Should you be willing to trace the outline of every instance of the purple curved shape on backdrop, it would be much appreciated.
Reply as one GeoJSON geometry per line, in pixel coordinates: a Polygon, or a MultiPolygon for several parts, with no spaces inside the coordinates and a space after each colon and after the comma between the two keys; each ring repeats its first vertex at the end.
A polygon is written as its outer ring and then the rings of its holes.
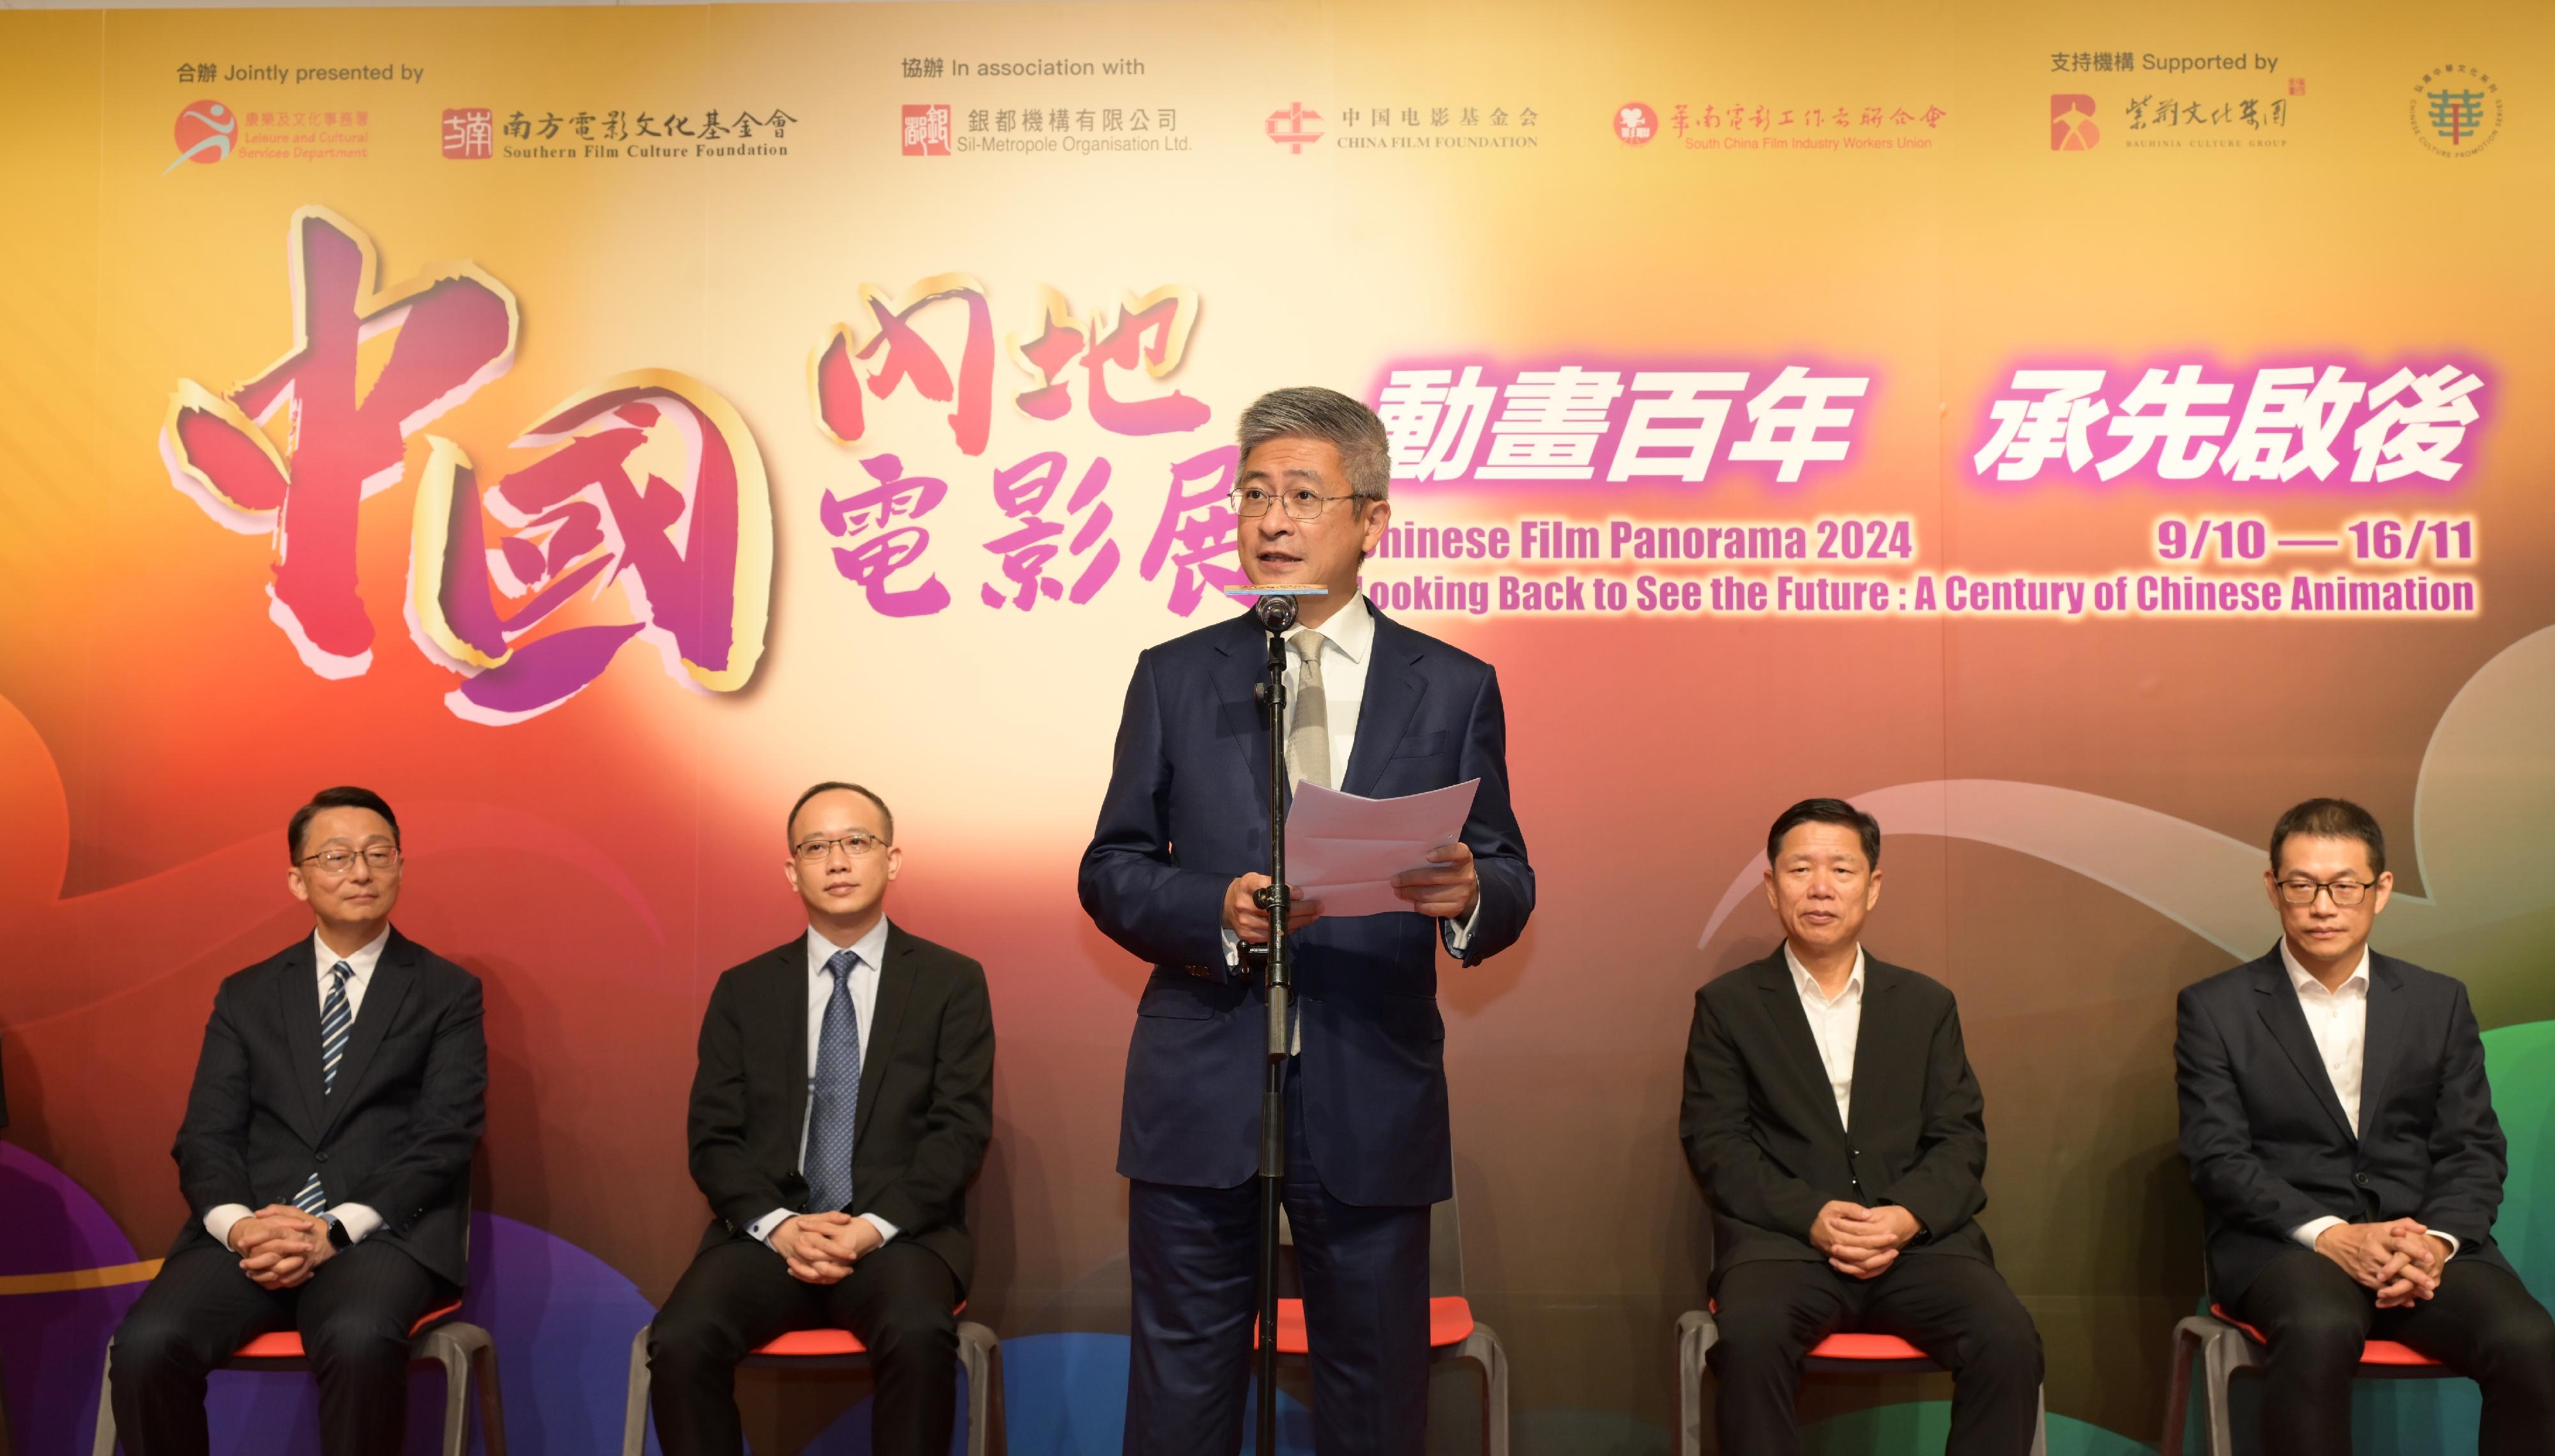
{"type": "MultiPolygon", "coordinates": [[[[107,1339],[143,1286],[139,1282],[95,1288],[0,1296],[0,1372],[17,1451],[68,1452],[88,1449],[107,1339]]],[[[0,1276],[59,1274],[132,1264],[137,1255],[117,1224],[89,1194],[57,1168],[14,1145],[0,1144],[0,1226],[10,1233],[0,1244],[0,1276]]]]}

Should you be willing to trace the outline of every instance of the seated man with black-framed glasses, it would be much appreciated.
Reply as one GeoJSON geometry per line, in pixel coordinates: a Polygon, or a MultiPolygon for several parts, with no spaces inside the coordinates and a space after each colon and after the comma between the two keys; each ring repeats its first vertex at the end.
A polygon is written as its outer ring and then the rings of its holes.
{"type": "Polygon", "coordinates": [[[2284,931],[2273,951],[2182,991],[2175,1047],[2183,1152],[2205,1206],[2211,1295],[2266,1340],[2263,1450],[2273,1456],[2351,1451],[2350,1384],[2366,1339],[2395,1339],[2483,1386],[2482,1456],[2541,1451],[2555,1425],[2555,1326],[2491,1239],[2507,1165],[2477,1024],[2462,983],[2367,948],[2372,926],[2392,893],[2382,833],[2372,815],[2350,800],[2317,797],[2288,809],[2272,831],[2265,885],[2284,931]]]}
{"type": "Polygon", "coordinates": [[[714,1214],[692,1261],[650,1327],[648,1345],[657,1432],[667,1456],[735,1456],[746,1447],[733,1378],[742,1357],[782,1333],[809,1328],[847,1328],[867,1346],[876,1380],[870,1449],[884,1456],[946,1456],[953,1434],[957,1387],[955,1310],[974,1271],[965,1197],[990,1142],[994,1036],[986,975],[980,963],[889,921],[885,899],[905,863],[890,809],[874,791],[851,783],[824,782],[804,791],[788,814],[785,876],[803,906],[805,930],[723,973],[711,994],[700,1033],[688,1122],[691,1172],[714,1214]]]}

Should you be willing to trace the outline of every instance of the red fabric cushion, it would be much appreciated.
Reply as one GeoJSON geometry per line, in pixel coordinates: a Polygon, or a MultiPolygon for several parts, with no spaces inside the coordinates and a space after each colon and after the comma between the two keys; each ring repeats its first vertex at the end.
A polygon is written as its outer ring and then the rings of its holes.
{"type": "MultiPolygon", "coordinates": [[[[1476,1325],[1467,1299],[1460,1296],[1439,1296],[1429,1300],[1429,1342],[1432,1348],[1443,1348],[1459,1344],[1469,1337],[1476,1325]]],[[[1302,1299],[1279,1299],[1278,1315],[1278,1349],[1281,1354],[1302,1355],[1308,1353],[1308,1339],[1302,1299]]]]}
{"type": "MultiPolygon", "coordinates": [[[[2369,1340],[2365,1344],[2360,1364],[2394,1367],[2423,1367],[2438,1366],[2439,1362],[2418,1352],[2399,1342],[2388,1340],[2369,1340]]],[[[2236,1318],[2221,1306],[2213,1302],[2209,1310],[2213,1316],[2241,1330],[2254,1343],[2268,1345],[2258,1329],[2236,1318]]]]}
{"type": "MultiPolygon", "coordinates": [[[[301,1359],[306,1354],[299,1331],[288,1330],[267,1333],[254,1337],[235,1352],[233,1359],[301,1359]]],[[[462,1302],[456,1299],[423,1315],[411,1328],[412,1337],[457,1312],[462,1302]]]]}
{"type": "MultiPolygon", "coordinates": [[[[753,1356],[807,1357],[835,1357],[866,1354],[866,1347],[857,1336],[845,1329],[809,1329],[785,1333],[748,1353],[753,1356]]],[[[967,1306],[963,1299],[952,1312],[963,1314],[967,1306]]]]}
{"type": "Polygon", "coordinates": [[[1809,1358],[1879,1361],[1924,1360],[1929,1358],[1923,1352],[1899,1337],[1884,1334],[1856,1332],[1841,1332],[1828,1336],[1808,1352],[1809,1358]]]}

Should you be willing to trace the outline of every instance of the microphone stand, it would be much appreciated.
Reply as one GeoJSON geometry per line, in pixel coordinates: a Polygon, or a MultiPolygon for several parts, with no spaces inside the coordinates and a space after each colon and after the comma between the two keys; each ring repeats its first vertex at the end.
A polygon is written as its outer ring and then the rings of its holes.
{"type": "Polygon", "coordinates": [[[1285,866],[1284,836],[1288,797],[1285,760],[1285,634],[1299,616],[1296,596],[1328,594],[1323,588],[1256,589],[1260,597],[1253,611],[1267,636],[1266,680],[1255,687],[1255,697],[1265,711],[1269,735],[1270,885],[1254,897],[1272,919],[1267,947],[1245,947],[1246,964],[1263,977],[1267,1004],[1267,1042],[1259,1173],[1261,1196],[1258,1265],[1259,1331],[1256,1423],[1258,1456],[1277,1456],[1277,1324],[1280,1209],[1286,1146],[1283,1100],[1285,1065],[1289,1053],[1288,1013],[1293,992],[1286,920],[1291,905],[1285,866]]]}

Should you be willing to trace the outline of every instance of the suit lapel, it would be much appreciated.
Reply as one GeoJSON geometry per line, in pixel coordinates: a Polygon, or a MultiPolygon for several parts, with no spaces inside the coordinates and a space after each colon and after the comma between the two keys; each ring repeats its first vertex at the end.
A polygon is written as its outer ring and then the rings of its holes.
{"type": "Polygon", "coordinates": [[[1258,821],[1265,822],[1271,787],[1266,712],[1255,696],[1254,687],[1266,679],[1265,634],[1248,614],[1234,622],[1235,631],[1219,636],[1216,642],[1220,654],[1215,691],[1226,734],[1240,752],[1258,821]]]}
{"type": "Polygon", "coordinates": [[[790,1166],[796,1168],[802,1155],[802,1131],[807,1125],[807,1105],[812,1068],[808,1036],[808,1005],[811,989],[807,964],[807,942],[804,934],[771,952],[767,988],[775,1003],[763,1025],[781,1028],[787,1036],[777,1044],[749,1044],[743,1048],[748,1056],[771,1056],[795,1073],[786,1077],[790,1166]]]}
{"type": "Polygon", "coordinates": [[[874,1109],[902,1022],[913,997],[915,948],[911,937],[891,923],[873,1011],[874,1024],[867,1038],[868,1052],[864,1055],[855,1130],[855,1151],[873,1120],[874,1109]]]}
{"type": "Polygon", "coordinates": [[[2378,1114],[2406,1042],[2400,980],[2391,964],[2372,955],[2367,1001],[2361,1103],[2359,1121],[2361,1138],[2364,1144],[2379,1121],[2378,1114]]]}
{"type": "Polygon", "coordinates": [[[350,1094],[342,1098],[331,1092],[324,1097],[325,1110],[319,1136],[325,1138],[361,1086],[390,1024],[395,1020],[416,979],[417,946],[394,929],[368,981],[361,1009],[350,1028],[348,1044],[338,1069],[336,1085],[350,1094]]]}
{"type": "Polygon", "coordinates": [[[1371,794],[1396,747],[1404,736],[1429,685],[1417,667],[1422,655],[1416,634],[1390,620],[1369,605],[1375,628],[1359,719],[1346,776],[1339,785],[1345,792],[1371,794]]]}
{"type": "MultiPolygon", "coordinates": [[[[2345,1141],[2352,1141],[2351,1127],[2299,1006],[2295,987],[2289,982],[2285,966],[2276,951],[2255,966],[2254,988],[2260,998],[2259,1010],[2262,1021],[2345,1141]]],[[[2375,1008],[2372,1007],[2372,1031],[2375,1008]]]]}
{"type": "MultiPolygon", "coordinates": [[[[1880,1062],[1895,1049],[1886,1032],[1891,1026],[1886,999],[1900,985],[1892,969],[1865,954],[1863,994],[1859,1010],[1857,1044],[1852,1066],[1852,1088],[1865,1093],[1885,1084],[1880,1062]]],[[[1850,1101],[1854,1116],[1861,1116],[1877,1102],[1872,1096],[1858,1095],[1850,1101]]],[[[1847,1129],[1849,1144],[1853,1143],[1850,1124],[1847,1129]]]]}
{"type": "MultiPolygon", "coordinates": [[[[1823,1125],[1842,1139],[1847,1131],[1837,1115],[1833,1089],[1800,1001],[1799,991],[1779,946],[1774,954],[1759,964],[1757,975],[1761,991],[1769,998],[1768,1010],[1778,1043],[1801,1091],[1821,1113],[1823,1125]]],[[[1861,1039],[1859,1034],[1858,1067],[1860,1071],[1861,1039]]]]}
{"type": "Polygon", "coordinates": [[[277,958],[272,990],[277,1000],[278,1025],[283,1027],[295,1084],[301,1089],[300,1115],[293,1120],[307,1142],[316,1143],[325,1119],[315,956],[312,941],[307,936],[277,958]]]}

